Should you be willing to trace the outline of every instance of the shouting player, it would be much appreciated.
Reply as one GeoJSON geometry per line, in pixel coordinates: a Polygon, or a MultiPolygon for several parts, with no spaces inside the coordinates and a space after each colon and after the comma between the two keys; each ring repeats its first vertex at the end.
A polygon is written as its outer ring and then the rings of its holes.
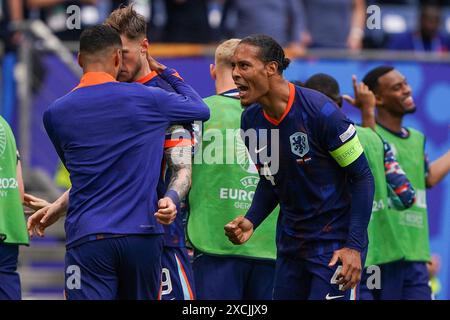
{"type": "MultiPolygon", "coordinates": [[[[226,148],[221,156],[224,163],[215,164],[194,163],[192,176],[195,182],[189,194],[189,217],[187,227],[189,240],[196,250],[193,265],[197,294],[199,299],[224,300],[271,300],[272,296],[276,254],[275,241],[275,229],[277,214],[272,215],[264,222],[249,242],[241,246],[234,246],[222,235],[223,225],[241,214],[242,210],[250,206],[252,194],[259,179],[254,163],[249,162],[245,147],[239,135],[227,135],[228,130],[239,130],[241,114],[243,110],[239,98],[239,93],[233,81],[231,61],[235,49],[239,43],[240,39],[230,39],[218,46],[215,53],[215,64],[211,66],[211,75],[215,82],[217,95],[204,99],[210,108],[211,118],[203,125],[204,137],[208,134],[208,130],[220,130],[222,136],[229,140],[225,141],[226,148]],[[238,157],[243,154],[241,163],[227,163],[225,159],[229,154],[235,155],[235,148],[238,157]]],[[[201,142],[202,152],[211,147],[215,140],[201,142]]]]}
{"type": "Polygon", "coordinates": [[[241,103],[246,106],[253,104],[244,111],[241,121],[245,141],[261,176],[250,208],[245,217],[240,216],[225,226],[225,232],[233,243],[242,244],[250,238],[254,231],[274,208],[280,203],[280,213],[277,229],[277,254],[274,293],[274,299],[354,299],[362,269],[367,242],[367,228],[373,203],[374,187],[373,178],[354,127],[334,103],[321,93],[295,86],[283,78],[282,72],[289,64],[280,45],[268,36],[258,35],[244,38],[236,49],[233,59],[233,77],[240,94],[241,103]],[[250,129],[256,130],[256,142],[248,138],[250,129]],[[272,154],[278,153],[278,164],[273,162],[277,160],[272,154]],[[271,152],[271,162],[266,161],[271,152]],[[277,134],[270,134],[273,129],[277,134]]]}

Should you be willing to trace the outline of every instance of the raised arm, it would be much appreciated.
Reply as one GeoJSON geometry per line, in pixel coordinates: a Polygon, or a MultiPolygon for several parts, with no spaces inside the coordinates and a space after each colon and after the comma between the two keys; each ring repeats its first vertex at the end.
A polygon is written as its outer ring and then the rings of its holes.
{"type": "Polygon", "coordinates": [[[148,55],[147,58],[150,68],[155,71],[166,81],[172,86],[176,93],[172,93],[162,90],[156,91],[154,101],[161,107],[160,109],[170,122],[175,123],[183,123],[192,122],[198,120],[205,121],[209,119],[210,113],[208,106],[203,101],[196,91],[184,81],[176,71],[161,64],[148,55]]]}
{"type": "Polygon", "coordinates": [[[352,17],[351,28],[348,37],[347,42],[347,46],[350,50],[355,51],[362,49],[362,45],[364,34],[365,23],[366,17],[366,0],[353,0],[352,17]]]}
{"type": "Polygon", "coordinates": [[[428,174],[426,178],[426,182],[427,188],[431,188],[435,186],[437,184],[449,173],[450,169],[450,149],[446,154],[442,156],[430,164],[428,174]]]}
{"type": "Polygon", "coordinates": [[[362,126],[368,128],[375,129],[376,123],[375,115],[376,99],[374,93],[362,82],[358,84],[357,79],[355,75],[352,76],[352,81],[354,92],[354,98],[347,95],[343,95],[343,99],[352,105],[360,109],[362,117],[362,126]]]}

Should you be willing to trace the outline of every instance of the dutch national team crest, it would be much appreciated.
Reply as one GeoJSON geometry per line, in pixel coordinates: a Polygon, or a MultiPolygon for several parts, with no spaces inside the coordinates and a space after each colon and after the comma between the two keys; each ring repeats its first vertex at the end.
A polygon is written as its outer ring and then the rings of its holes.
{"type": "Polygon", "coordinates": [[[309,151],[309,146],[307,134],[300,132],[299,132],[292,134],[290,137],[291,150],[294,154],[299,156],[300,157],[304,157],[309,151]]]}

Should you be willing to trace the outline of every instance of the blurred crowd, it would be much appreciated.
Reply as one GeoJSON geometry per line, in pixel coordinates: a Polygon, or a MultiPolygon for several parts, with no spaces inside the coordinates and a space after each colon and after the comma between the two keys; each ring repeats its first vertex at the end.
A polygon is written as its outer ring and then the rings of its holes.
{"type": "Polygon", "coordinates": [[[20,40],[19,32],[15,32],[14,22],[33,19],[42,19],[60,39],[66,41],[77,41],[82,30],[69,30],[66,23],[68,17],[67,8],[72,5],[79,5],[81,28],[100,23],[115,9],[122,4],[134,3],[135,9],[145,17],[148,23],[149,39],[153,42],[202,43],[216,43],[224,39],[235,37],[241,38],[249,34],[262,33],[270,35],[283,45],[299,52],[308,48],[336,48],[357,51],[363,48],[386,48],[396,50],[407,50],[441,52],[448,52],[450,48],[450,0],[432,1],[408,0],[240,0],[77,0],[0,0],[0,37],[7,50],[14,47],[20,40]],[[378,5],[381,9],[382,22],[380,28],[368,29],[366,25],[368,15],[366,9],[372,5],[378,5]]]}

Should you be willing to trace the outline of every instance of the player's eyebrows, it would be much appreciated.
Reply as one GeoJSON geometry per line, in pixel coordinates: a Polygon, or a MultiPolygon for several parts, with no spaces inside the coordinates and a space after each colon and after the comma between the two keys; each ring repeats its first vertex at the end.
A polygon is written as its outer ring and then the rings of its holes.
{"type": "Polygon", "coordinates": [[[237,60],[233,61],[236,63],[234,64],[245,65],[243,64],[251,65],[251,62],[248,60],[242,59],[237,60]]]}
{"type": "Polygon", "coordinates": [[[122,44],[122,52],[130,52],[130,48],[131,50],[130,46],[122,44]]]}
{"type": "Polygon", "coordinates": [[[393,89],[407,82],[405,77],[401,77],[403,78],[397,82],[396,82],[393,84],[392,84],[390,88],[393,89]]]}

